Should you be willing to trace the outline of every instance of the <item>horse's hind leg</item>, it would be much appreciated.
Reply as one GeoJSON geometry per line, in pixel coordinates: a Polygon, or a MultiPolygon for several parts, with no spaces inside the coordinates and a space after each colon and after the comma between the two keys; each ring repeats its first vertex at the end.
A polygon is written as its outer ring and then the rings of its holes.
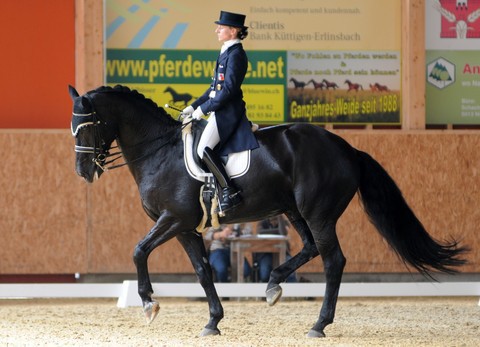
{"type": "Polygon", "coordinates": [[[214,285],[212,270],[207,257],[207,253],[204,245],[202,235],[195,232],[183,233],[177,235],[177,238],[187,253],[191,261],[200,283],[205,291],[208,302],[210,313],[210,318],[208,323],[199,336],[216,335],[220,335],[220,331],[217,326],[219,322],[224,316],[224,311],[214,285]]]}
{"type": "Polygon", "coordinates": [[[269,281],[267,285],[266,296],[267,303],[272,306],[280,299],[282,292],[280,284],[286,280],[290,274],[291,274],[307,262],[316,257],[319,253],[314,241],[312,234],[307,224],[304,219],[299,219],[291,222],[293,226],[300,236],[304,246],[300,252],[272,271],[269,281]]]}
{"type": "Polygon", "coordinates": [[[307,335],[309,337],[325,337],[324,328],[333,322],[341,280],[346,261],[339,244],[335,228],[336,222],[333,221],[326,224],[323,228],[315,229],[320,231],[314,233],[315,243],[323,260],[326,283],[326,288],[323,302],[319,318],[307,335]]]}

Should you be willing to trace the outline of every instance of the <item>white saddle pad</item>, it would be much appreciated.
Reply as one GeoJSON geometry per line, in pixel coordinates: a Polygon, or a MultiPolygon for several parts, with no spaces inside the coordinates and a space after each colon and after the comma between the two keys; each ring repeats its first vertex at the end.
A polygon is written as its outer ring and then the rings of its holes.
{"type": "MultiPolygon", "coordinates": [[[[211,172],[206,172],[196,164],[194,160],[193,145],[193,136],[191,133],[191,122],[182,129],[182,135],[184,146],[184,159],[186,168],[191,177],[203,182],[205,181],[205,177],[212,176],[211,172]]],[[[250,160],[251,150],[229,154],[227,162],[225,166],[227,174],[232,178],[243,176],[248,171],[250,164],[250,160]]]]}

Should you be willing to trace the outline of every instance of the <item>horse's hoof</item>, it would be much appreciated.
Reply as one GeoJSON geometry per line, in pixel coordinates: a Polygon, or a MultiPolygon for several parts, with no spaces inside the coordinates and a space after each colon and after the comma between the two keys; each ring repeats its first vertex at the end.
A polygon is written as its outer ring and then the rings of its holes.
{"type": "Polygon", "coordinates": [[[218,329],[214,329],[204,328],[200,335],[200,337],[209,336],[221,335],[220,330],[218,329]]]}
{"type": "Polygon", "coordinates": [[[154,301],[153,301],[145,304],[144,305],[144,312],[147,323],[148,324],[150,324],[157,316],[159,312],[160,308],[158,302],[154,301]]]}
{"type": "Polygon", "coordinates": [[[310,338],[321,338],[326,336],[323,331],[320,332],[312,329],[308,332],[307,337],[310,338]]]}
{"type": "Polygon", "coordinates": [[[280,285],[275,285],[275,286],[271,288],[266,290],[266,300],[269,306],[272,306],[276,304],[281,297],[282,295],[282,289],[280,285]]]}

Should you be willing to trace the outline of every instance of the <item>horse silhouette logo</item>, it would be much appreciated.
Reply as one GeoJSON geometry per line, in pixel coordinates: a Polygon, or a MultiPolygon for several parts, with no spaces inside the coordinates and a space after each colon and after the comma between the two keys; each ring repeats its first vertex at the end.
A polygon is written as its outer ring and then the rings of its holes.
{"type": "Polygon", "coordinates": [[[164,92],[165,93],[170,93],[172,98],[169,102],[170,103],[174,104],[183,103],[185,107],[194,97],[191,94],[187,93],[177,93],[173,88],[169,87],[167,87],[164,92]]]}

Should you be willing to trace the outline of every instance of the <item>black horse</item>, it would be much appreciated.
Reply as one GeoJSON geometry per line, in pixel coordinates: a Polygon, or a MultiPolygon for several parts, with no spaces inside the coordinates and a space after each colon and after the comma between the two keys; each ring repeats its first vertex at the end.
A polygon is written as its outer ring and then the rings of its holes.
{"type": "MultiPolygon", "coordinates": [[[[220,223],[236,223],[258,220],[285,213],[301,237],[303,244],[302,250],[292,258],[272,271],[266,290],[267,303],[274,305],[281,296],[280,283],[301,266],[320,254],[323,261],[326,280],[326,290],[319,318],[308,333],[309,337],[323,337],[325,327],[333,322],[342,274],[346,261],[336,235],[337,221],[355,194],[359,192],[366,212],[381,234],[404,262],[430,278],[435,271],[450,273],[465,262],[460,256],[467,250],[459,246],[455,240],[442,244],[432,239],[406,203],[399,189],[381,165],[369,155],[352,147],[340,137],[317,126],[306,124],[290,124],[270,127],[255,132],[261,147],[252,151],[250,171],[245,175],[235,179],[235,183],[243,192],[244,203],[220,219],[220,223]]],[[[202,218],[202,210],[198,198],[201,182],[192,179],[186,171],[183,160],[182,123],[173,119],[152,101],[125,87],[117,86],[113,88],[103,86],[80,97],[74,88],[70,87],[73,104],[72,131],[76,139],[76,172],[88,182],[94,182],[104,171],[112,142],[116,140],[137,184],[144,209],[155,222],[154,226],[135,248],[133,259],[137,269],[139,293],[147,320],[151,322],[158,314],[159,304],[151,298],[153,292],[147,266],[147,258],[154,249],[175,236],[188,254],[208,300],[210,318],[201,335],[220,334],[218,324],[225,314],[214,286],[212,274],[201,234],[195,230],[202,218]]]]}

